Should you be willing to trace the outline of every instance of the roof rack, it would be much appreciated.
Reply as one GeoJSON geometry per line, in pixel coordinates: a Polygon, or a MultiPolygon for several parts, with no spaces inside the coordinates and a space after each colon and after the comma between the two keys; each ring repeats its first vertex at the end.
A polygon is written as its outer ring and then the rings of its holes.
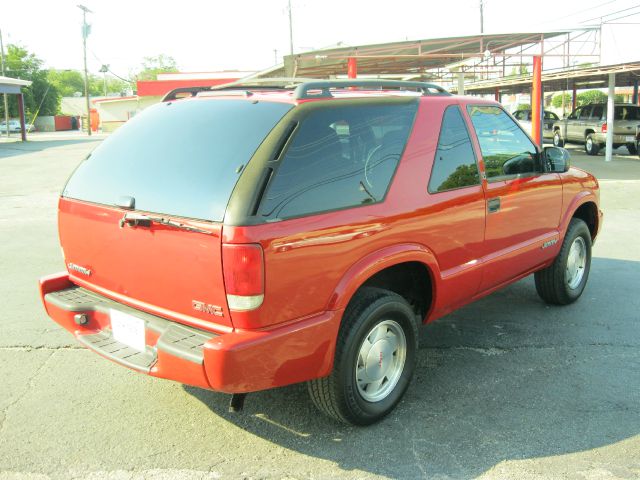
{"type": "Polygon", "coordinates": [[[184,93],[188,94],[192,97],[196,96],[199,92],[207,91],[212,88],[208,86],[194,86],[192,87],[182,87],[174,89],[169,92],[163,97],[162,102],[166,102],[171,101],[178,99],[178,95],[184,93]]]}
{"type": "Polygon", "coordinates": [[[388,80],[369,79],[365,80],[334,80],[305,82],[297,86],[294,95],[295,99],[322,98],[328,98],[333,97],[331,89],[342,89],[352,87],[356,87],[385,90],[391,89],[396,90],[415,90],[422,93],[422,95],[448,96],[452,95],[442,87],[435,84],[420,82],[400,81],[388,80]]]}
{"type": "Polygon", "coordinates": [[[253,91],[295,90],[294,99],[327,98],[333,98],[331,90],[355,87],[366,88],[372,90],[415,90],[423,95],[450,96],[451,94],[442,87],[431,83],[404,81],[371,79],[361,80],[322,80],[302,78],[264,78],[262,79],[249,79],[244,82],[240,81],[218,86],[198,86],[177,88],[169,92],[163,97],[162,102],[172,101],[178,99],[180,94],[188,94],[191,98],[205,92],[212,94],[218,92],[222,94],[231,91],[236,91],[246,96],[251,96],[253,91]]]}
{"type": "Polygon", "coordinates": [[[302,83],[312,81],[317,81],[316,79],[280,77],[275,78],[255,78],[243,80],[241,79],[234,82],[217,86],[204,86],[182,87],[172,90],[163,97],[162,102],[172,101],[181,98],[180,94],[189,94],[190,97],[194,97],[203,92],[229,91],[233,90],[242,92],[245,96],[252,96],[251,90],[290,90],[295,88],[302,83]]]}

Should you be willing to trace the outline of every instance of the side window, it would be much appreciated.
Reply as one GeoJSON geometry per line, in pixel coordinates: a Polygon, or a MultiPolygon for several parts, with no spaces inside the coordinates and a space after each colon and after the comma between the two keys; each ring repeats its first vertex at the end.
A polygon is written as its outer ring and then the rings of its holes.
{"type": "Polygon", "coordinates": [[[590,106],[586,106],[584,107],[583,107],[578,118],[581,120],[585,119],[589,119],[591,115],[592,107],[590,106]]]}
{"type": "Polygon", "coordinates": [[[575,111],[570,114],[567,118],[567,119],[571,120],[575,120],[577,119],[579,114],[582,109],[576,109],[575,111]]]}
{"type": "Polygon", "coordinates": [[[480,184],[479,172],[468,131],[461,113],[459,107],[454,105],[447,108],[444,112],[441,129],[428,187],[428,192],[433,193],[480,184]]]}
{"type": "Polygon", "coordinates": [[[282,219],[379,202],[384,199],[411,130],[417,108],[418,101],[380,105],[338,106],[334,104],[314,109],[301,121],[287,150],[281,160],[262,202],[260,212],[262,216],[282,219]]]}
{"type": "Polygon", "coordinates": [[[592,110],[591,117],[593,119],[599,120],[603,118],[603,114],[604,110],[602,105],[596,105],[598,106],[594,106],[592,110]]]}
{"type": "Polygon", "coordinates": [[[488,181],[504,179],[502,177],[513,175],[530,175],[539,171],[537,150],[535,146],[518,126],[501,108],[494,106],[467,106],[468,112],[470,116],[479,142],[485,167],[486,174],[488,181]]]}
{"type": "Polygon", "coordinates": [[[523,111],[516,111],[514,114],[514,118],[516,118],[518,120],[523,120],[523,111]]]}

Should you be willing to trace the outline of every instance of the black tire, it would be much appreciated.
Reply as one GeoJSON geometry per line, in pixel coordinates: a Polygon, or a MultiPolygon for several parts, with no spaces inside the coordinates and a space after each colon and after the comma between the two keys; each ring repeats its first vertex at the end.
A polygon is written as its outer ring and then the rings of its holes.
{"type": "Polygon", "coordinates": [[[565,143],[564,139],[561,138],[559,130],[557,130],[554,132],[553,141],[553,145],[557,147],[564,147],[565,143]]]}
{"type": "Polygon", "coordinates": [[[573,218],[570,223],[560,251],[553,264],[546,268],[535,273],[535,284],[538,295],[547,303],[557,305],[566,305],[574,302],[580,297],[586,285],[589,276],[591,257],[591,234],[585,222],[577,218],[573,218]],[[571,285],[567,275],[567,270],[570,251],[575,242],[580,242],[579,237],[584,244],[586,257],[581,280],[575,285],[571,285]]]}
{"type": "Polygon", "coordinates": [[[600,149],[600,147],[598,143],[596,143],[595,139],[593,134],[588,134],[585,140],[585,150],[588,155],[592,155],[593,156],[597,155],[600,149]]]}
{"type": "Polygon", "coordinates": [[[626,144],[629,154],[634,155],[636,155],[638,152],[637,146],[635,144],[631,143],[630,144],[626,144]]]}
{"type": "MultiPolygon", "coordinates": [[[[392,411],[404,394],[413,375],[418,347],[418,331],[413,311],[405,299],[395,293],[378,288],[364,287],[359,290],[346,309],[338,335],[335,354],[333,372],[327,377],[308,381],[308,391],[315,405],[324,413],[343,423],[358,425],[368,425],[378,421],[392,411]],[[402,329],[406,343],[404,363],[396,369],[399,376],[387,395],[378,401],[368,401],[361,392],[356,375],[360,350],[377,325],[381,325],[384,329],[389,321],[402,329]]],[[[393,362],[398,352],[394,351],[388,358],[393,362]]],[[[382,368],[383,356],[380,352],[380,368],[382,368]]]]}

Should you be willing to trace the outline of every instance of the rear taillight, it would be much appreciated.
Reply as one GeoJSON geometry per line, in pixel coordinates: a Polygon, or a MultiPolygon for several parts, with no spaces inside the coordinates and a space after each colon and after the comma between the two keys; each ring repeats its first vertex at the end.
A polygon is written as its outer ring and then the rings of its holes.
{"type": "Polygon", "coordinates": [[[603,123],[601,127],[601,133],[607,133],[607,123],[603,123]]]}
{"type": "Polygon", "coordinates": [[[225,287],[229,309],[233,311],[242,311],[253,310],[262,304],[264,296],[264,263],[262,247],[258,244],[222,244],[222,258],[225,287]]]}

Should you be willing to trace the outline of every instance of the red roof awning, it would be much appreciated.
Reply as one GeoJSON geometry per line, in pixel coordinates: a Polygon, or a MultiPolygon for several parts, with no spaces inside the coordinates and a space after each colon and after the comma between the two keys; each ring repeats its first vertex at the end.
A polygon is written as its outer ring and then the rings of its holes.
{"type": "Polygon", "coordinates": [[[137,81],[137,96],[163,96],[170,91],[178,88],[200,86],[215,86],[235,82],[240,78],[226,78],[224,79],[200,79],[178,80],[150,81],[137,81]]]}

